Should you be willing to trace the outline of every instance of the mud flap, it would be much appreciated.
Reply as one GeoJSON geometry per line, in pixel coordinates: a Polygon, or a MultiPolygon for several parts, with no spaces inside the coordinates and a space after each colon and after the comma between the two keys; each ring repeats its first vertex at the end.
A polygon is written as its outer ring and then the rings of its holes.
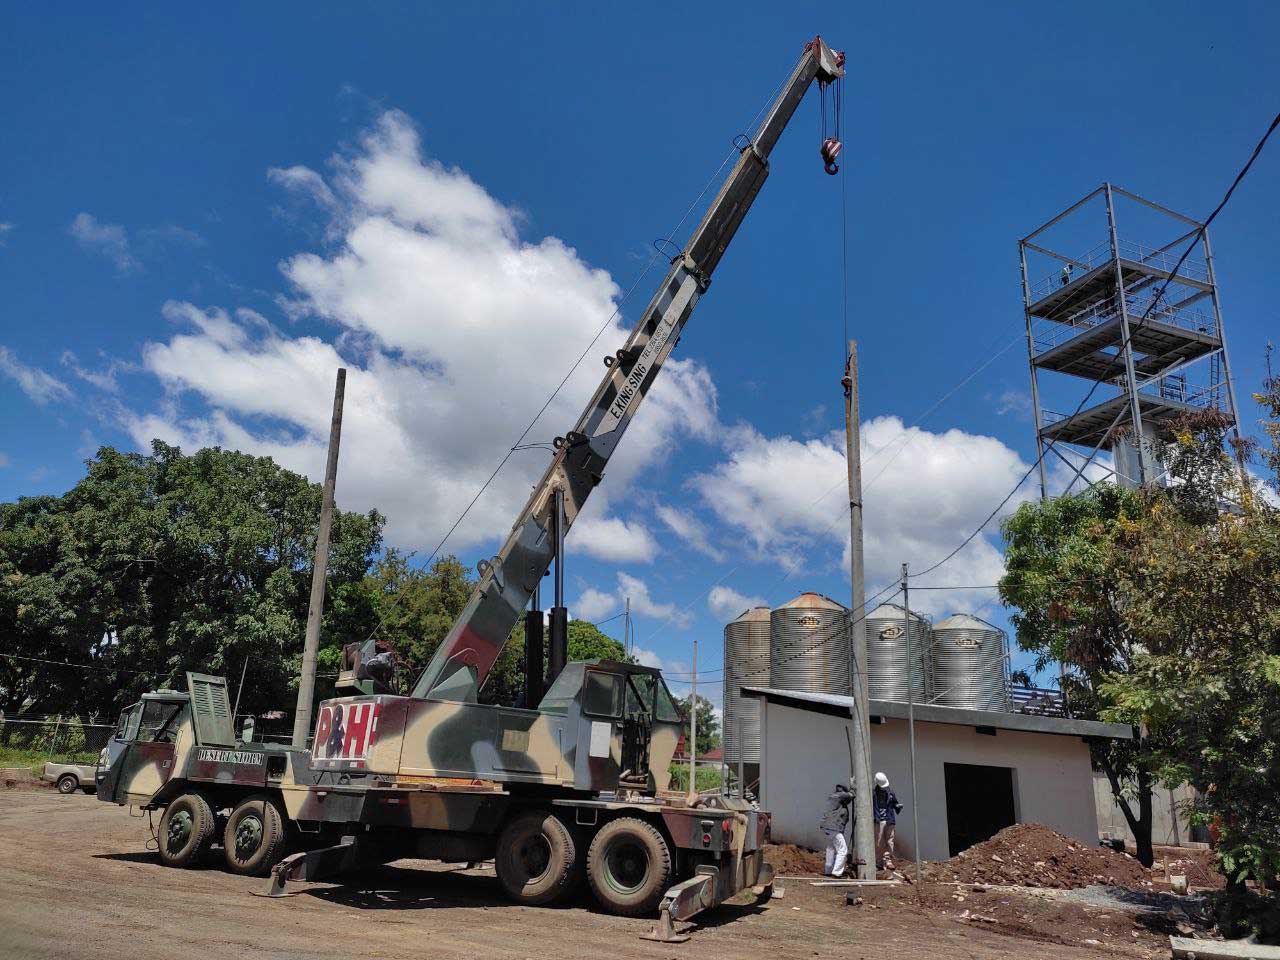
{"type": "Polygon", "coordinates": [[[361,862],[361,851],[356,836],[345,836],[337,845],[292,854],[279,862],[272,870],[266,891],[254,892],[255,896],[276,898],[288,896],[287,881],[292,880],[319,880],[350,870],[361,862]]]}

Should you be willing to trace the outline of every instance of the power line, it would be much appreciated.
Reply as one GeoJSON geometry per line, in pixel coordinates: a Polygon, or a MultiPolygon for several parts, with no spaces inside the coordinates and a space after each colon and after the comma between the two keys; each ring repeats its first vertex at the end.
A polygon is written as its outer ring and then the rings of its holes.
{"type": "MultiPolygon", "coordinates": [[[[1235,177],[1221,200],[1204,222],[1199,225],[1194,238],[1187,245],[1137,322],[1128,331],[1119,348],[1119,354],[1128,349],[1134,334],[1142,329],[1167,288],[1173,281],[1192,250],[1204,237],[1208,227],[1224,208],[1234,192],[1254,163],[1272,134],[1280,124],[1280,113],[1278,113],[1254,148],[1246,162],[1235,177]]],[[[978,527],[955,548],[941,560],[924,570],[910,575],[914,579],[932,572],[947,562],[972,541],[1005,506],[1057,442],[1056,436],[1040,452],[1031,466],[1009,493],[978,527]]],[[[1091,388],[1067,419],[1077,416],[1105,380],[1105,376],[1095,378],[1091,388]]]]}
{"type": "Polygon", "coordinates": [[[138,675],[157,675],[159,670],[135,670],[104,664],[84,664],[53,660],[6,653],[0,653],[0,658],[33,662],[57,666],[69,667],[88,670],[103,671],[111,670],[138,675]]]}

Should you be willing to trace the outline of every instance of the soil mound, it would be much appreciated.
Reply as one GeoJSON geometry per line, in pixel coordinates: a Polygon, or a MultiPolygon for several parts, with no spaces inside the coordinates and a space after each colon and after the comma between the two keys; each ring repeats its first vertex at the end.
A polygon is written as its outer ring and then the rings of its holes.
{"type": "Polygon", "coordinates": [[[948,861],[926,864],[925,871],[926,879],[943,882],[982,883],[1068,889],[1104,884],[1141,888],[1152,887],[1151,874],[1131,857],[1106,848],[1090,846],[1064,836],[1040,824],[1016,824],[1004,829],[988,840],[967,849],[948,861]]]}
{"type": "Polygon", "coordinates": [[[770,844],[765,847],[764,858],[773,867],[776,874],[786,876],[822,875],[824,866],[824,854],[789,844],[770,844]]]}

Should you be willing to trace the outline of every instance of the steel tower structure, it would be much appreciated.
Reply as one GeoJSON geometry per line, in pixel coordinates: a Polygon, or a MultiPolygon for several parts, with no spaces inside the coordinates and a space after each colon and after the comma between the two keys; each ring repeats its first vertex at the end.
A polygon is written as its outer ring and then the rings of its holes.
{"type": "Polygon", "coordinates": [[[1052,452],[1074,472],[1068,491],[1102,450],[1110,451],[1116,482],[1133,486],[1161,481],[1164,470],[1152,454],[1151,440],[1160,424],[1208,407],[1222,411],[1234,426],[1238,416],[1209,238],[1201,223],[1107,182],[1018,242],[1041,496],[1047,495],[1045,458],[1052,452]],[[1051,402],[1071,412],[1056,412],[1046,407],[1045,393],[1052,394],[1051,402]],[[1124,210],[1124,227],[1117,221],[1117,206],[1124,210]]]}

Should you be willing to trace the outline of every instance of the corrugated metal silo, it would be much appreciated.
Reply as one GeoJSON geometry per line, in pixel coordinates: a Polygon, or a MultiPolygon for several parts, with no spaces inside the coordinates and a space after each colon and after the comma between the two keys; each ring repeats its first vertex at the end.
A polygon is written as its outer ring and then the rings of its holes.
{"type": "Polygon", "coordinates": [[[931,701],[942,705],[1003,712],[1007,710],[1007,683],[1006,636],[1003,631],[976,617],[966,614],[954,614],[933,626],[932,675],[931,701]]]}
{"type": "Polygon", "coordinates": [[[741,696],[740,689],[743,685],[770,686],[770,609],[762,606],[747,610],[726,626],[724,632],[724,686],[723,705],[724,713],[723,736],[725,761],[731,764],[760,762],[761,733],[760,726],[760,705],[758,700],[741,696]]]}
{"type": "Polygon", "coordinates": [[[850,692],[850,648],[848,634],[848,609],[830,598],[807,591],[770,612],[770,686],[789,690],[846,695],[850,692]]]}
{"type": "Polygon", "coordinates": [[[913,611],[910,616],[910,636],[908,636],[903,606],[886,602],[868,614],[865,621],[867,642],[867,673],[870,698],[904,702],[908,700],[908,672],[911,677],[910,698],[921,703],[926,701],[928,693],[930,631],[928,621],[913,611]],[[911,668],[908,670],[908,646],[910,646],[911,668]]]}

